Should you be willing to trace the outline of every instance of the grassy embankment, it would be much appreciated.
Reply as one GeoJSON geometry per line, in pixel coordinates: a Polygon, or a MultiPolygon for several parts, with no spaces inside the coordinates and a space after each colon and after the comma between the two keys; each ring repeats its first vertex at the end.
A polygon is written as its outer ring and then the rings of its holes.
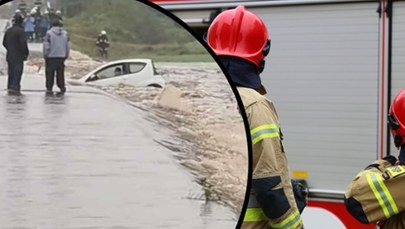
{"type": "Polygon", "coordinates": [[[105,10],[106,4],[100,4],[96,1],[79,15],[71,18],[66,18],[64,21],[65,27],[69,33],[71,40],[72,48],[95,58],[98,58],[95,42],[98,33],[102,30],[106,30],[110,37],[109,59],[113,60],[127,58],[150,58],[158,62],[212,62],[213,59],[203,46],[186,30],[180,26],[170,18],[151,8],[140,3],[136,4],[123,5],[123,1],[118,0],[107,6],[109,10],[105,10]]]}
{"type": "MultiPolygon", "coordinates": [[[[109,50],[109,60],[112,60],[128,58],[150,58],[157,62],[212,62],[213,58],[205,50],[196,50],[201,48],[201,44],[196,41],[187,43],[182,45],[170,44],[162,44],[152,45],[136,44],[117,42],[112,41],[109,50]]],[[[98,58],[97,51],[95,44],[95,40],[96,39],[80,35],[80,29],[76,30],[68,30],[69,32],[72,45],[72,49],[79,51],[94,58],[98,58]]]]}

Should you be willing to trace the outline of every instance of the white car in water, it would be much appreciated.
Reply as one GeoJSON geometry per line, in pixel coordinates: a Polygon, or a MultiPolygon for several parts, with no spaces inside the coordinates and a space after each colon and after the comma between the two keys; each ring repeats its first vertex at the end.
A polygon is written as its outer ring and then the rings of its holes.
{"type": "Polygon", "coordinates": [[[109,62],[100,66],[94,70],[90,72],[81,78],[76,80],[68,80],[68,83],[75,85],[83,85],[106,86],[114,85],[123,84],[131,85],[137,87],[148,87],[146,86],[162,87],[165,85],[165,81],[162,76],[157,73],[153,61],[150,59],[126,59],[109,62]]]}

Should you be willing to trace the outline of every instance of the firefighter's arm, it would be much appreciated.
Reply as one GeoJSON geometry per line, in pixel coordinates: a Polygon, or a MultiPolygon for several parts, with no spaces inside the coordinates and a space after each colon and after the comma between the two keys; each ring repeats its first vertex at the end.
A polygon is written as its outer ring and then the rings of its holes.
{"type": "Polygon", "coordinates": [[[259,102],[249,107],[248,112],[252,140],[253,146],[253,158],[254,166],[252,188],[263,212],[269,220],[269,223],[272,228],[287,228],[289,229],[302,228],[302,221],[294,197],[288,171],[287,161],[281,140],[279,125],[277,116],[274,108],[271,103],[263,102],[259,102]]]}
{"type": "MultiPolygon", "coordinates": [[[[398,213],[399,208],[405,208],[405,205],[397,206],[398,201],[396,201],[400,193],[397,193],[398,187],[402,190],[402,182],[398,179],[394,180],[389,177],[389,172],[396,162],[396,158],[392,156],[388,156],[381,159],[377,160],[358,173],[349,185],[344,196],[344,202],[349,213],[359,221],[363,223],[369,223],[387,219],[398,213]]],[[[395,172],[391,175],[395,177],[395,172]]]]}

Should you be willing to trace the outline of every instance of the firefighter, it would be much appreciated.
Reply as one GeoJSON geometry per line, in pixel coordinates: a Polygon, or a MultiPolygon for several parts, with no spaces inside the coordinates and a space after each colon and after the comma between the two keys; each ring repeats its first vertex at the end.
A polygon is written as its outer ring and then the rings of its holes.
{"type": "Polygon", "coordinates": [[[292,229],[303,228],[301,216],[294,195],[288,169],[288,164],[282,141],[283,137],[277,113],[272,102],[264,97],[266,91],[261,83],[260,74],[264,68],[265,58],[270,50],[270,38],[265,25],[262,20],[242,6],[224,11],[215,18],[209,28],[206,39],[209,45],[217,55],[228,72],[240,95],[246,112],[249,124],[253,149],[253,173],[248,207],[243,221],[242,228],[256,229],[279,228],[292,229]]]}
{"type": "Polygon", "coordinates": [[[99,53],[102,58],[107,59],[108,57],[108,51],[107,51],[109,46],[110,46],[109,40],[107,34],[108,33],[104,30],[102,30],[98,36],[96,41],[96,45],[98,48],[99,53]]]}
{"type": "Polygon", "coordinates": [[[405,89],[402,89],[395,97],[391,105],[387,119],[389,126],[395,145],[399,150],[399,159],[391,155],[387,156],[382,159],[375,161],[364,170],[359,173],[350,184],[345,194],[345,204],[348,211],[358,220],[363,223],[376,223],[382,229],[405,229],[405,194],[403,190],[405,179],[405,89]]]}

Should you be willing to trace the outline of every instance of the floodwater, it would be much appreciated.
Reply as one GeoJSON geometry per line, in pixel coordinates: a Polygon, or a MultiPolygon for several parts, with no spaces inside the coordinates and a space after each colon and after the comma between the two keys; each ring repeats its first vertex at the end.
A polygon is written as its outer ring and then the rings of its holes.
{"type": "MultiPolygon", "coordinates": [[[[201,196],[202,190],[193,180],[193,176],[177,163],[173,156],[173,152],[157,143],[157,139],[163,140],[170,131],[145,119],[148,114],[144,111],[135,108],[120,100],[98,93],[94,90],[73,90],[62,96],[46,96],[43,91],[31,90],[20,96],[7,95],[5,91],[0,94],[0,228],[49,229],[62,228],[117,228],[121,229],[132,228],[235,228],[237,217],[229,208],[194,196],[201,196]]],[[[5,85],[5,76],[0,76],[1,85],[5,85]]]]}
{"type": "MultiPolygon", "coordinates": [[[[226,207],[215,202],[205,200],[203,188],[197,182],[195,176],[177,162],[178,149],[172,149],[162,146],[162,142],[173,141],[176,137],[172,130],[159,124],[159,117],[151,118],[151,114],[147,111],[134,108],[123,101],[103,94],[100,90],[72,86],[64,96],[46,96],[43,90],[43,75],[28,76],[24,74],[22,84],[23,91],[21,96],[8,95],[5,91],[0,91],[0,229],[81,229],[112,228],[117,229],[144,228],[235,228],[238,217],[230,207],[226,207]]],[[[0,46],[0,88],[5,88],[6,80],[5,72],[4,51],[0,46]]],[[[5,20],[0,20],[0,38],[4,36],[1,29],[5,20]]],[[[191,145],[184,145],[183,151],[193,150],[191,145]]]]}

